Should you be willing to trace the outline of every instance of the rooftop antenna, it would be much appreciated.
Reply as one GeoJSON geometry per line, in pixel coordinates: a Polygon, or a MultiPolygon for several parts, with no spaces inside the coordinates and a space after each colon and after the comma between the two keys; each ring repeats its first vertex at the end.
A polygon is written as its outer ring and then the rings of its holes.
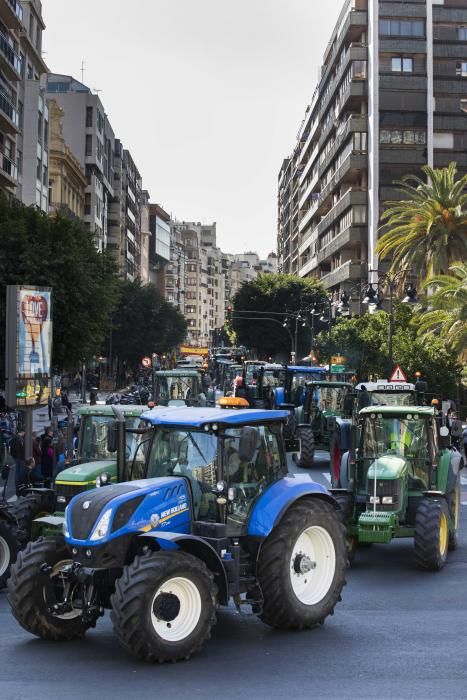
{"type": "Polygon", "coordinates": [[[82,60],[81,67],[81,75],[82,83],[84,84],[85,65],[85,61],[83,60],[82,60]]]}

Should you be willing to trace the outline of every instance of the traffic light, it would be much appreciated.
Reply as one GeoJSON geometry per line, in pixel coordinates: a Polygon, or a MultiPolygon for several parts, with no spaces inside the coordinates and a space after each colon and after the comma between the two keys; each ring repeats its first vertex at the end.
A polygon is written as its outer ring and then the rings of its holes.
{"type": "Polygon", "coordinates": [[[227,315],[227,321],[231,321],[232,317],[232,305],[228,305],[226,308],[226,313],[227,311],[226,317],[227,315]]]}

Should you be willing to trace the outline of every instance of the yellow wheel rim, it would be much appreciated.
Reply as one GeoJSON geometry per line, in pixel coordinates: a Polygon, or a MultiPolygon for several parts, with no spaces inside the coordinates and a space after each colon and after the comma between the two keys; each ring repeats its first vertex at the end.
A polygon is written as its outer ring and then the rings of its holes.
{"type": "Polygon", "coordinates": [[[441,514],[439,532],[439,550],[441,555],[444,556],[447,548],[448,538],[448,524],[446,515],[443,511],[441,514]]]}

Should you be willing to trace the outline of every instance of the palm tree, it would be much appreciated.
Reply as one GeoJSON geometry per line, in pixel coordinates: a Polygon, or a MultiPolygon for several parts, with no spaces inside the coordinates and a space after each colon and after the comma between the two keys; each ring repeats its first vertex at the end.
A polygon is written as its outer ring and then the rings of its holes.
{"type": "Polygon", "coordinates": [[[404,197],[401,201],[386,202],[387,208],[382,215],[385,232],[379,241],[376,250],[384,259],[392,254],[391,271],[409,268],[416,276],[429,278],[435,275],[446,274],[450,265],[457,260],[464,260],[467,256],[467,175],[456,180],[457,168],[455,163],[451,162],[448,167],[435,169],[425,165],[422,169],[428,181],[424,182],[419,176],[410,175],[397,182],[404,197]]]}
{"type": "Polygon", "coordinates": [[[418,334],[428,336],[435,334],[444,339],[453,349],[462,353],[467,347],[467,262],[456,262],[448,268],[451,274],[432,277],[424,286],[434,290],[433,294],[428,297],[429,308],[420,316],[418,334]]]}

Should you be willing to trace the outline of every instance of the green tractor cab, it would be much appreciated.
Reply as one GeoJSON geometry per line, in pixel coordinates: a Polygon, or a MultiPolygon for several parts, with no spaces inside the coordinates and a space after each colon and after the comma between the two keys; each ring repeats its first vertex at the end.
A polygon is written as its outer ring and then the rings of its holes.
{"type": "Polygon", "coordinates": [[[342,458],[339,481],[341,488],[331,490],[341,505],[343,519],[347,527],[348,544],[352,554],[359,543],[388,543],[393,539],[403,537],[414,538],[416,564],[421,569],[440,570],[446,562],[448,549],[457,547],[460,495],[460,471],[463,465],[460,453],[452,446],[448,428],[440,424],[433,408],[417,406],[370,406],[360,410],[358,430],[353,429],[353,437],[359,435],[357,444],[342,458]]]}

